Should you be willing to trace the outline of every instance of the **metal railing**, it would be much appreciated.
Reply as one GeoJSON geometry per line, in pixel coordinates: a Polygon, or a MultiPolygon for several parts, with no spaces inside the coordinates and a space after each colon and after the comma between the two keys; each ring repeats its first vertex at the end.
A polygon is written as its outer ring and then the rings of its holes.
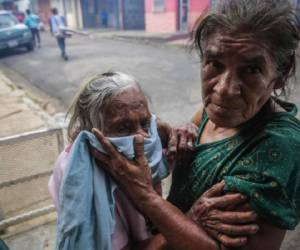
{"type": "Polygon", "coordinates": [[[8,227],[25,221],[54,211],[54,207],[51,199],[48,193],[48,180],[52,172],[53,166],[58,155],[64,148],[63,128],[56,128],[58,129],[42,130],[4,138],[0,138],[0,232],[8,227]]]}

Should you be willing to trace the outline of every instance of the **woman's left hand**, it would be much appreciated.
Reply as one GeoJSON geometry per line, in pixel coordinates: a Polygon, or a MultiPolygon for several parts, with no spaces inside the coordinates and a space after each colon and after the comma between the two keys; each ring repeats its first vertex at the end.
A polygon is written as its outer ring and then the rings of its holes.
{"type": "Polygon", "coordinates": [[[181,165],[188,166],[190,165],[194,155],[194,143],[197,136],[197,132],[198,128],[194,123],[190,122],[178,127],[172,128],[169,137],[166,154],[166,158],[171,165],[175,165],[177,166],[181,165]]]}
{"type": "Polygon", "coordinates": [[[93,132],[98,139],[102,145],[107,154],[102,153],[92,147],[92,153],[95,158],[101,162],[101,166],[112,176],[116,179],[125,191],[129,197],[136,201],[140,201],[146,197],[150,193],[155,192],[152,186],[152,182],[151,171],[146,158],[144,154],[144,138],[140,135],[136,135],[134,138],[134,144],[135,156],[134,160],[128,160],[124,155],[120,154],[107,138],[97,129],[93,129],[93,132]]]}
{"type": "Polygon", "coordinates": [[[223,191],[225,184],[224,180],[209,189],[194,203],[187,215],[195,222],[201,226],[207,233],[227,247],[236,247],[245,245],[248,237],[256,233],[259,228],[257,224],[257,216],[250,207],[245,206],[246,197],[238,193],[224,194],[223,191]],[[233,208],[239,207],[238,211],[233,208]]]}

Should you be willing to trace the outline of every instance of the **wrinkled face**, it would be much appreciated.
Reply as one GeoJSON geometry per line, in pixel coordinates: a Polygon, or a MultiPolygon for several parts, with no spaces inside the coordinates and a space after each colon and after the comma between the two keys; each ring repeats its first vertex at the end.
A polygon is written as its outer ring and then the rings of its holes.
{"type": "Polygon", "coordinates": [[[209,37],[204,48],[204,55],[202,65],[202,91],[204,106],[210,120],[219,127],[235,128],[246,122],[256,115],[269,98],[278,80],[275,68],[275,64],[272,60],[265,45],[247,34],[231,35],[218,33],[209,37]]]}
{"type": "Polygon", "coordinates": [[[103,118],[102,131],[105,136],[114,137],[119,137],[139,134],[145,137],[149,136],[148,135],[148,130],[150,125],[151,115],[149,110],[147,101],[143,93],[136,87],[129,87],[123,91],[115,96],[106,104],[103,110],[103,118]]]}

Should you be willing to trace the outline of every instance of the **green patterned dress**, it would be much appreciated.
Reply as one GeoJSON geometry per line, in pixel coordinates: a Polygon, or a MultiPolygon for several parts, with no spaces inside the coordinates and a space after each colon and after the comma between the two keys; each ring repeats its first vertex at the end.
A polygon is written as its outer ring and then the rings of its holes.
{"type": "MultiPolygon", "coordinates": [[[[196,144],[197,149],[194,162],[191,166],[179,166],[174,169],[172,185],[168,200],[185,212],[189,209],[194,202],[208,189],[213,185],[224,179],[226,183],[226,191],[231,192],[239,192],[247,195],[250,199],[249,201],[253,209],[265,220],[280,228],[290,230],[294,229],[298,222],[300,217],[300,122],[295,116],[297,112],[297,108],[294,104],[286,103],[280,103],[288,112],[283,112],[275,113],[267,119],[260,117],[249,122],[248,127],[244,128],[242,132],[232,137],[219,141],[203,144],[196,144]]],[[[204,113],[203,118],[199,127],[199,138],[208,119],[207,115],[204,113]]]]}

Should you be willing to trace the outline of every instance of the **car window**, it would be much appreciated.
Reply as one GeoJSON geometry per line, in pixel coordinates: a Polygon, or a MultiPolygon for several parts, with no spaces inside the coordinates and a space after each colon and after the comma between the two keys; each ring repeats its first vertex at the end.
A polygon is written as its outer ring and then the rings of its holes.
{"type": "Polygon", "coordinates": [[[15,17],[9,14],[0,14],[0,28],[6,28],[16,25],[18,22],[15,17]]]}

